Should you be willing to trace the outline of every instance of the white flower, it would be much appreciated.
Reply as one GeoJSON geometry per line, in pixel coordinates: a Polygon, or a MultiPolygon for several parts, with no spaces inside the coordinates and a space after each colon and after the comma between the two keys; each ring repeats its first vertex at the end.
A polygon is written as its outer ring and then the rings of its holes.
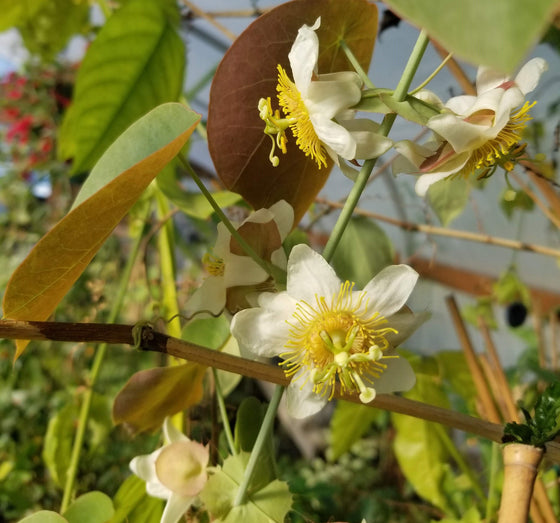
{"type": "Polygon", "coordinates": [[[207,481],[207,466],[209,458],[209,448],[191,440],[176,429],[171,423],[170,418],[166,418],[163,427],[165,440],[169,442],[149,455],[137,456],[130,462],[130,468],[135,474],[146,482],[147,493],[151,496],[168,500],[162,516],[161,523],[177,523],[195,500],[207,481]]]}
{"type": "Polygon", "coordinates": [[[286,143],[285,130],[290,127],[300,149],[315,161],[320,168],[327,165],[326,153],[338,163],[342,159],[348,160],[372,158],[379,156],[388,150],[392,144],[391,140],[378,134],[378,124],[369,120],[354,120],[355,111],[350,109],[360,101],[362,82],[358,74],[350,71],[322,74],[317,74],[317,64],[319,53],[319,41],[315,31],[320,25],[320,17],[313,26],[303,25],[300,29],[288,56],[294,81],[290,79],[284,69],[278,64],[278,100],[286,118],[281,119],[278,111],[272,111],[270,98],[259,100],[259,114],[266,123],[265,133],[269,135],[274,143],[270,158],[274,166],[280,162],[274,154],[275,144],[286,153],[286,143]]]}
{"type": "Polygon", "coordinates": [[[508,77],[484,67],[479,68],[477,75],[477,96],[464,95],[451,98],[446,104],[442,114],[432,117],[426,124],[435,134],[431,141],[421,146],[409,141],[397,142],[394,147],[405,157],[394,163],[394,172],[407,172],[421,175],[416,185],[416,192],[423,196],[430,185],[450,175],[467,176],[476,171],[482,176],[488,176],[498,165],[507,170],[511,170],[517,157],[516,149],[528,120],[530,120],[529,110],[535,103],[524,102],[526,94],[535,89],[542,74],[547,68],[547,63],[542,58],[535,58],[525,64],[513,81],[508,77]]]}
{"type": "MultiPolygon", "coordinates": [[[[226,307],[230,312],[235,312],[244,306],[250,306],[246,301],[247,293],[251,291],[256,292],[256,288],[250,289],[246,287],[261,284],[269,279],[269,274],[244,252],[221,222],[217,227],[217,240],[212,253],[205,256],[204,261],[209,274],[202,284],[193,294],[186,304],[184,314],[188,316],[201,312],[217,315],[226,307]]],[[[267,209],[261,209],[251,214],[243,223],[236,227],[237,231],[254,249],[261,258],[282,269],[286,268],[286,257],[281,244],[292,228],[294,216],[293,209],[286,201],[282,200],[267,209]]]]}
{"type": "Polygon", "coordinates": [[[286,375],[294,376],[287,390],[287,406],[291,415],[298,418],[306,417],[320,410],[333,395],[336,382],[343,391],[359,392],[361,401],[367,403],[374,399],[376,392],[384,393],[411,389],[416,378],[406,359],[397,357],[394,347],[409,336],[423,320],[403,307],[417,280],[418,274],[406,264],[386,267],[368,283],[362,291],[353,291],[353,283],[340,281],[334,271],[322,257],[305,245],[298,245],[293,248],[288,261],[287,290],[279,293],[264,293],[259,296],[259,307],[242,310],[233,317],[231,332],[238,341],[242,355],[251,358],[280,356],[286,375]]]}

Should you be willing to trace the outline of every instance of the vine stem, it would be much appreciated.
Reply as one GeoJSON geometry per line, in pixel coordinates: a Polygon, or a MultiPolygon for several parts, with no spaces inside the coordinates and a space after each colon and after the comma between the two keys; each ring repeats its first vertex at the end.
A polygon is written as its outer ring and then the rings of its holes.
{"type": "Polygon", "coordinates": [[[269,404],[264,418],[255,442],[245,471],[244,476],[233,503],[233,506],[239,506],[245,502],[247,495],[247,491],[255,470],[259,458],[273,425],[278,407],[285,388],[281,385],[277,385],[274,390],[273,395],[269,404]]]}
{"type": "MultiPolygon", "coordinates": [[[[331,260],[356,206],[367,183],[377,159],[370,159],[365,161],[361,169],[332,232],[323,252],[323,256],[327,261],[331,260]]],[[[421,31],[393,95],[396,101],[404,101],[416,71],[429,42],[427,35],[424,31],[421,31]]],[[[383,136],[387,136],[396,118],[395,112],[385,115],[379,129],[378,133],[383,136]]]]}
{"type": "MultiPolygon", "coordinates": [[[[78,424],[73,443],[70,460],[66,475],[66,478],[60,512],[64,513],[68,507],[71,501],[81,453],[82,449],[93,398],[94,388],[99,376],[102,365],[107,349],[107,343],[103,342],[98,347],[96,351],[90,374],[88,386],[85,392],[79,413],[78,424]]],[[[135,239],[120,281],[119,287],[108,318],[108,323],[114,323],[120,313],[128,287],[129,280],[141,245],[143,234],[142,235],[143,227],[141,227],[135,239]]],[[[148,208],[144,217],[146,220],[150,209],[148,208]]]]}
{"type": "Polygon", "coordinates": [[[222,420],[223,427],[226,438],[231,454],[234,455],[237,453],[236,451],[234,439],[228,419],[227,412],[217,370],[214,368],[212,368],[215,389],[218,406],[222,420]]]}

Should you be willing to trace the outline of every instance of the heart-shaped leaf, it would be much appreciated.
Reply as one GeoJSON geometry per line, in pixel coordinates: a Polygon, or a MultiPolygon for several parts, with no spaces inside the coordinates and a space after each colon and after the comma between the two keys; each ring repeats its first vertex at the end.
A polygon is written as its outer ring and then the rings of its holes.
{"type": "MultiPolygon", "coordinates": [[[[42,238],[16,270],[8,283],[3,300],[3,313],[5,318],[25,320],[46,320],[89,263],[114,228],[126,214],[155,176],[179,151],[189,138],[201,117],[178,103],[160,105],[130,127],[107,151],[94,169],[78,198],[79,204],[42,238]]],[[[15,357],[19,357],[26,344],[19,341],[15,357]]]]}
{"type": "Polygon", "coordinates": [[[288,54],[299,29],[303,24],[312,25],[320,15],[321,25],[317,32],[320,44],[318,70],[320,74],[353,69],[340,45],[341,41],[345,41],[364,69],[368,69],[377,32],[377,7],[365,0],[294,0],[278,7],[261,16],[242,33],[225,55],[216,72],[211,88],[208,121],[208,138],[210,152],[218,174],[227,188],[240,194],[256,209],[268,207],[282,199],[294,206],[295,227],[327,179],[332,163],[319,171],[315,162],[306,157],[291,140],[287,154],[281,155],[279,167],[273,167],[269,160],[271,140],[264,133],[264,122],[259,118],[258,103],[260,98],[275,97],[279,63],[290,72],[288,54]]]}
{"type": "Polygon", "coordinates": [[[477,65],[486,65],[503,72],[512,72],[544,32],[550,22],[552,13],[558,6],[557,0],[491,0],[473,0],[451,3],[447,0],[385,0],[392,10],[400,16],[425,29],[429,35],[437,40],[449,51],[477,65]]]}
{"type": "Polygon", "coordinates": [[[90,170],[109,145],[132,123],[151,109],[162,103],[177,101],[181,91],[184,79],[185,47],[174,26],[172,1],[154,2],[150,0],[129,0],[109,18],[88,50],[77,74],[73,102],[65,116],[59,135],[59,155],[64,159],[73,158],[73,173],[79,173],[90,170]]]}
{"type": "Polygon", "coordinates": [[[181,365],[169,367],[161,367],[140,371],[134,374],[120,391],[115,399],[113,407],[113,419],[116,424],[125,423],[135,432],[153,430],[161,426],[166,416],[170,416],[199,402],[203,395],[202,382],[206,367],[195,363],[187,363],[181,365]]]}

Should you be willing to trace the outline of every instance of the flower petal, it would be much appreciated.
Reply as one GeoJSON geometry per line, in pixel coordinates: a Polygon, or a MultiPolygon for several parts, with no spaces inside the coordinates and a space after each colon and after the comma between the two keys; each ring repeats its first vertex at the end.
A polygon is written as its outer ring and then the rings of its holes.
{"type": "Polygon", "coordinates": [[[166,505],[160,521],[160,523],[177,523],[193,503],[197,497],[183,497],[173,494],[169,499],[166,505]]]}
{"type": "Polygon", "coordinates": [[[284,240],[291,230],[293,226],[294,216],[294,211],[292,206],[284,200],[280,200],[269,208],[269,210],[273,215],[282,241],[284,240]]]}
{"type": "Polygon", "coordinates": [[[349,131],[356,144],[355,159],[369,159],[379,157],[391,148],[393,144],[392,140],[383,136],[378,133],[379,125],[371,120],[367,119],[355,119],[351,120],[339,121],[340,124],[349,131]]]}
{"type": "Polygon", "coordinates": [[[324,117],[322,114],[317,115],[310,115],[311,122],[316,133],[321,142],[333,151],[337,155],[345,159],[350,160],[355,159],[356,155],[356,143],[350,133],[342,126],[330,119],[324,117]]]}
{"type": "Polygon", "coordinates": [[[185,305],[183,312],[185,316],[189,317],[196,313],[203,311],[212,315],[218,315],[224,309],[226,302],[226,288],[223,276],[208,276],[203,282],[200,287],[196,289],[185,305]]]}
{"type": "Polygon", "coordinates": [[[527,94],[535,89],[539,81],[541,76],[548,68],[547,62],[541,58],[533,58],[523,66],[515,78],[515,82],[523,94],[527,94]]]}
{"type": "Polygon", "coordinates": [[[387,318],[402,308],[412,291],[418,278],[418,273],[409,266],[401,264],[387,267],[378,273],[364,288],[362,292],[367,292],[369,298],[368,308],[372,313],[377,312],[387,318]]]}
{"type": "Polygon", "coordinates": [[[310,303],[315,301],[315,296],[320,296],[330,298],[334,293],[338,291],[341,283],[335,272],[323,257],[304,244],[299,244],[294,247],[291,252],[288,260],[287,277],[287,293],[297,301],[304,300],[310,303]]]}
{"type": "Polygon", "coordinates": [[[342,111],[357,104],[361,98],[361,90],[353,80],[347,81],[312,81],[310,85],[304,101],[307,109],[311,115],[320,115],[325,118],[330,120],[342,111]]]}
{"type": "Polygon", "coordinates": [[[510,76],[486,66],[480,66],[477,71],[476,86],[478,95],[498,87],[509,80],[510,76]]]}
{"type": "Polygon", "coordinates": [[[327,397],[316,394],[313,390],[313,384],[311,380],[302,385],[298,379],[296,382],[297,375],[286,389],[286,406],[289,414],[296,419],[302,419],[315,414],[321,410],[327,403],[327,397]]]}
{"type": "Polygon", "coordinates": [[[285,293],[279,293],[273,300],[274,308],[253,308],[242,310],[234,315],[231,325],[231,333],[237,340],[239,344],[241,355],[248,358],[276,356],[284,351],[284,345],[288,341],[290,327],[286,322],[295,309],[295,301],[285,293]]]}
{"type": "MultiPolygon", "coordinates": [[[[416,381],[416,377],[410,364],[405,357],[401,356],[397,358],[383,359],[381,361],[387,364],[387,368],[379,378],[375,379],[374,383],[374,387],[377,393],[390,393],[400,391],[408,391],[413,387],[416,381]]],[[[397,352],[387,351],[385,355],[395,355],[397,352]]]]}
{"type": "Polygon", "coordinates": [[[163,425],[163,431],[164,437],[166,442],[173,443],[179,441],[190,441],[188,437],[186,436],[173,425],[171,417],[167,416],[165,419],[163,425]]]}
{"type": "Polygon", "coordinates": [[[268,273],[262,268],[251,258],[247,256],[241,256],[230,253],[225,263],[224,276],[224,287],[228,288],[231,287],[256,284],[263,282],[269,277],[268,273]]]}
{"type": "Polygon", "coordinates": [[[301,95],[305,97],[317,63],[319,51],[319,41],[315,31],[320,25],[320,16],[312,26],[303,25],[299,30],[288,56],[295,84],[301,95]]]}

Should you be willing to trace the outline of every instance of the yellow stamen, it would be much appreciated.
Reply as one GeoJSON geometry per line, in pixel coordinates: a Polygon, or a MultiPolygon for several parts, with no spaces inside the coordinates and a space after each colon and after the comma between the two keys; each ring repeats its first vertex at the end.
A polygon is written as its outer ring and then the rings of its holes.
{"type": "Polygon", "coordinates": [[[225,269],[225,264],[223,259],[212,254],[207,253],[203,256],[202,261],[208,273],[212,276],[223,276],[225,269]]]}
{"type": "Polygon", "coordinates": [[[529,113],[529,109],[533,107],[537,102],[526,102],[510,119],[496,137],[486,142],[472,153],[467,163],[458,174],[466,176],[477,170],[481,170],[485,171],[484,177],[494,172],[496,166],[501,165],[506,171],[511,171],[514,165],[512,161],[516,155],[512,157],[511,153],[517,149],[517,144],[521,140],[523,131],[527,125],[527,122],[532,119],[529,113]]]}
{"type": "Polygon", "coordinates": [[[284,373],[290,377],[297,374],[296,379],[303,379],[304,384],[312,379],[314,392],[332,399],[337,381],[342,390],[359,393],[365,402],[369,402],[375,395],[373,380],[381,375],[387,366],[379,360],[393,356],[384,356],[383,352],[390,347],[386,336],[397,331],[389,327],[382,327],[388,321],[377,313],[367,313],[367,296],[365,292],[359,294],[356,300],[352,293],[353,285],[347,281],[342,283],[339,291],[328,300],[324,297],[316,296],[314,305],[303,301],[298,302],[292,320],[288,322],[290,326],[290,338],[285,346],[287,351],[280,355],[283,359],[284,373]]]}
{"type": "Polygon", "coordinates": [[[287,75],[285,70],[278,64],[278,83],[277,87],[279,103],[287,119],[290,123],[290,127],[295,138],[298,146],[305,154],[313,159],[317,164],[319,169],[323,166],[327,167],[326,153],[316,133],[310,118],[309,113],[300,93],[295,84],[287,75]]]}

